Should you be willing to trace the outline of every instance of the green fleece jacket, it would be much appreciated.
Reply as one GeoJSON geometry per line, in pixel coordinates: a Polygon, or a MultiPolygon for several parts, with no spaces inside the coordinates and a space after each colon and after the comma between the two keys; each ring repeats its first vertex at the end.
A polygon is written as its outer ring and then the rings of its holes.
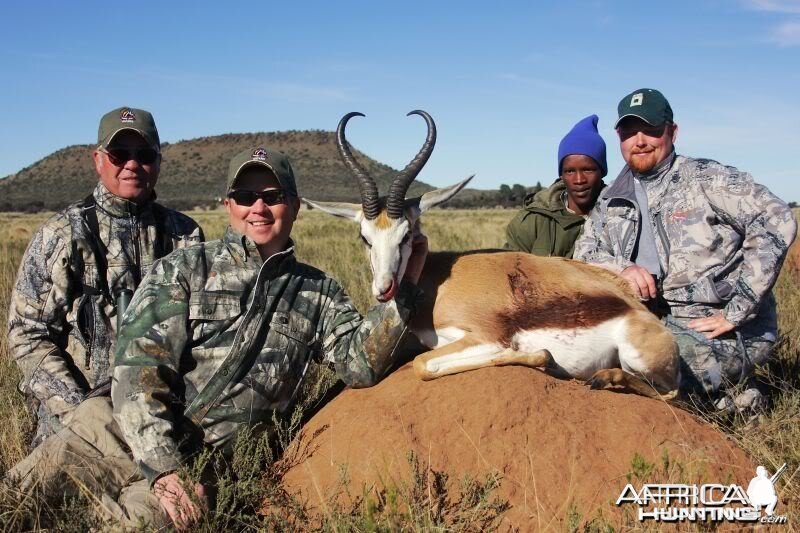
{"type": "Polygon", "coordinates": [[[566,186],[559,178],[553,185],[534,194],[529,194],[524,201],[524,207],[507,226],[505,249],[526,252],[541,256],[558,256],[572,258],[575,242],[580,235],[585,221],[584,217],[568,212],[563,199],[566,192],[566,186]]]}

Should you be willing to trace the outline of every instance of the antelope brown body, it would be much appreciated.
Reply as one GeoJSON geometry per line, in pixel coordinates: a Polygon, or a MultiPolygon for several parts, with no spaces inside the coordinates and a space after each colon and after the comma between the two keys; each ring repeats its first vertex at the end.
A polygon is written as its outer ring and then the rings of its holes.
{"type": "MultiPolygon", "coordinates": [[[[544,258],[516,252],[478,251],[459,253],[447,252],[429,253],[419,284],[426,294],[411,324],[411,330],[429,350],[415,357],[414,370],[423,380],[487,366],[514,364],[541,367],[556,375],[588,380],[593,387],[620,386],[647,396],[671,398],[676,394],[679,380],[679,361],[677,347],[669,330],[631,294],[624,280],[607,271],[581,262],[558,258],[544,258]]],[[[368,250],[373,271],[372,293],[382,302],[392,298],[405,270],[414,233],[419,232],[419,217],[425,210],[448,201],[470,181],[471,177],[451,187],[435,190],[413,199],[405,199],[406,191],[431,154],[437,134],[432,118],[423,111],[412,111],[425,118],[428,128],[427,140],[416,157],[395,179],[386,198],[379,197],[375,183],[353,158],[343,133],[348,120],[360,113],[350,113],[341,120],[337,131],[340,155],[358,180],[363,204],[328,203],[305,200],[310,205],[357,222],[368,250]]]]}

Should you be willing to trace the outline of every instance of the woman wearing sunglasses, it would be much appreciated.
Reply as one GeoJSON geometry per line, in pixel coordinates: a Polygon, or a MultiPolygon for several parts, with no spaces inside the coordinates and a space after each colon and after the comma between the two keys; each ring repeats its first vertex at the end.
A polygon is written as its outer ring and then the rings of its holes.
{"type": "MultiPolygon", "coordinates": [[[[156,526],[172,524],[182,527],[192,522],[201,511],[187,494],[208,498],[207,485],[184,486],[176,471],[187,463],[195,452],[209,446],[225,452],[242,426],[266,427],[274,419],[290,415],[310,364],[332,364],[340,378],[354,388],[374,385],[393,365],[419,290],[415,287],[427,254],[427,242],[417,242],[395,299],[373,306],[363,318],[339,284],[319,270],[296,260],[290,234],[300,206],[292,167],[284,154],[261,147],[244,151],[232,159],[227,180],[225,205],[230,223],[222,239],[177,251],[157,263],[134,296],[121,327],[112,384],[113,420],[107,404],[81,406],[84,423],[79,433],[66,429],[60,434],[61,458],[65,441],[79,450],[88,433],[95,439],[118,444],[107,447],[115,465],[119,506],[108,505],[117,519],[133,524],[140,518],[156,526]]],[[[85,472],[103,472],[108,460],[82,461],[74,474],[83,480],[85,472]]]]}

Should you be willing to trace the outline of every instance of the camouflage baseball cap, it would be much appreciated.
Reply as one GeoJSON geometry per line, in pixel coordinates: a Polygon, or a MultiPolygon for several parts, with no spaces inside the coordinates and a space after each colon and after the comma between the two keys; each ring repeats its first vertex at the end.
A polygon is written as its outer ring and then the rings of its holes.
{"type": "Polygon", "coordinates": [[[232,190],[236,179],[244,168],[255,165],[263,166],[270,170],[277,178],[281,186],[285,191],[293,196],[297,196],[297,191],[295,179],[292,167],[287,156],[279,152],[262,147],[246,149],[234,156],[230,163],[226,187],[226,194],[232,190]]]}
{"type": "Polygon", "coordinates": [[[624,97],[620,102],[618,106],[618,119],[614,127],[618,127],[620,122],[626,117],[633,116],[641,119],[653,126],[660,126],[665,123],[669,123],[673,122],[673,112],[669,103],[662,93],[654,89],[643,88],[632,92],[624,97]]]}
{"type": "Polygon", "coordinates": [[[103,147],[107,147],[108,145],[118,133],[127,130],[135,131],[143,137],[151,147],[160,148],[160,141],[154,120],[151,114],[145,110],[126,107],[122,107],[113,110],[105,114],[101,119],[98,131],[98,144],[103,147]]]}

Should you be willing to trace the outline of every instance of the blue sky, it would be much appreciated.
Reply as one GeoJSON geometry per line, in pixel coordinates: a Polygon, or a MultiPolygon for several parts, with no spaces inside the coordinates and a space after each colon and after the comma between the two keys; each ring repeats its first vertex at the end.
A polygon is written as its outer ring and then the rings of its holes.
{"type": "Polygon", "coordinates": [[[223,133],[301,129],[333,129],[343,114],[357,109],[368,117],[352,120],[347,136],[358,149],[397,168],[405,165],[425,139],[424,121],[404,114],[419,107],[433,114],[440,132],[435,152],[419,179],[444,186],[475,172],[474,187],[495,189],[502,183],[548,183],[557,177],[556,152],[561,137],[582,117],[596,112],[608,148],[611,179],[622,165],[613,125],[619,98],[638,87],[658,87],[670,100],[679,126],[678,153],[715,159],[748,171],[785,200],[800,201],[797,161],[800,143],[800,0],[726,0],[658,2],[601,1],[517,2],[336,2],[143,2],[120,4],[92,2],[4,2],[0,8],[0,107],[5,127],[0,130],[0,176],[11,174],[64,146],[94,142],[99,116],[122,104],[153,111],[163,140],[173,141],[223,133]]]}

